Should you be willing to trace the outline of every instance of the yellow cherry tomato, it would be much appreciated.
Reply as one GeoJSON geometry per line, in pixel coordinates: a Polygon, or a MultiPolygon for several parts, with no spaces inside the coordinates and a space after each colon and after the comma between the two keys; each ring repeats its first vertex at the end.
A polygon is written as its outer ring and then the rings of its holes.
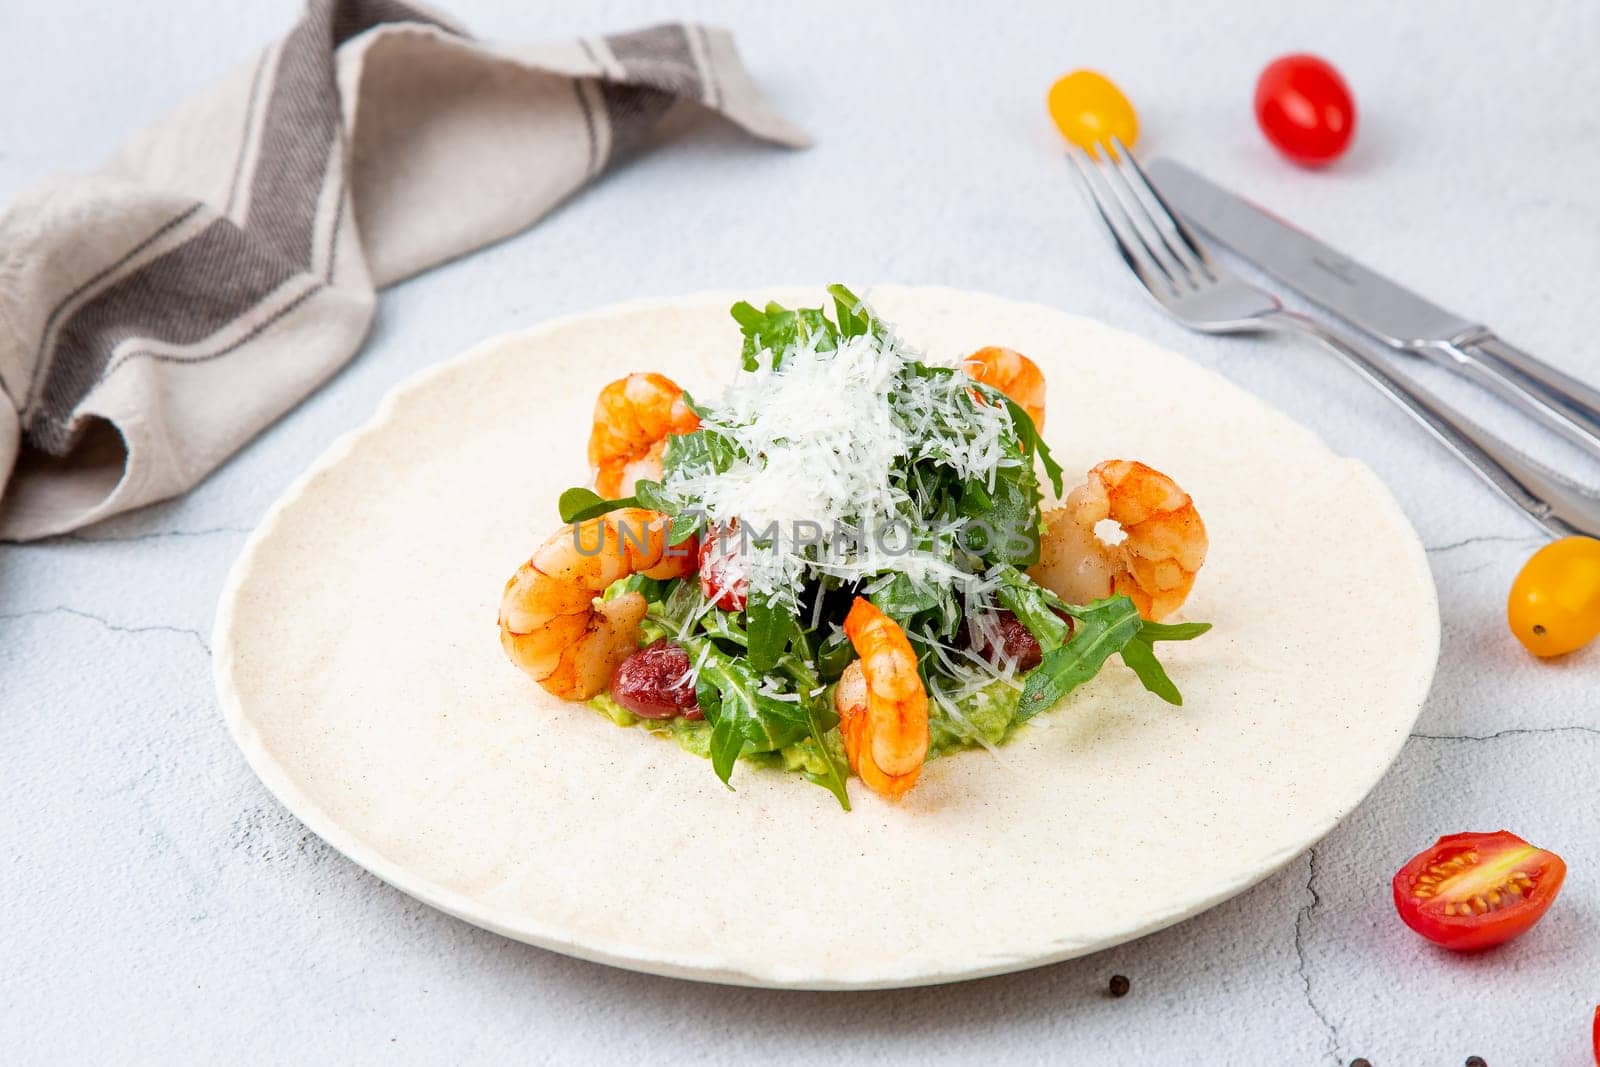
{"type": "Polygon", "coordinates": [[[1138,137],[1138,121],[1135,109],[1115,84],[1098,72],[1081,68],[1064,76],[1052,85],[1047,96],[1048,109],[1061,134],[1070,142],[1090,152],[1099,144],[1109,145],[1112,137],[1120,139],[1123,144],[1131,148],[1138,137]]]}
{"type": "Polygon", "coordinates": [[[1513,581],[1508,602],[1508,622],[1513,634],[1534,656],[1551,657],[1574,651],[1600,635],[1600,540],[1577,535],[1554,541],[1534,553],[1513,581]]]}

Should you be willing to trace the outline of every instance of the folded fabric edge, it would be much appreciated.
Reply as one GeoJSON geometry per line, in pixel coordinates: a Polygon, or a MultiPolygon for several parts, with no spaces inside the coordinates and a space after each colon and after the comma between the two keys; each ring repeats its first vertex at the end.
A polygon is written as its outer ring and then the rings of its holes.
{"type": "MultiPolygon", "coordinates": [[[[195,456],[194,435],[165,424],[161,416],[121,397],[89,396],[73,413],[89,433],[64,459],[24,449],[19,401],[0,405],[0,539],[22,541],[60,534],[187,491],[258,432],[284,414],[350,357],[361,341],[359,336],[340,346],[298,391],[253,426],[254,418],[237,419],[233,440],[212,441],[195,456]]],[[[600,82],[670,93],[707,110],[723,113],[741,129],[770,142],[797,148],[811,143],[805,133],[776,114],[737,55],[731,34],[725,29],[680,22],[593,39],[595,50],[619,69],[614,72],[599,62],[569,76],[600,82]],[[673,79],[650,48],[661,34],[674,34],[680,72],[692,57],[695,72],[685,85],[673,79]],[[632,48],[621,62],[611,50],[614,44],[632,48]]],[[[425,27],[419,23],[383,23],[357,37],[425,27]]],[[[542,203],[507,233],[529,226],[551,205],[542,203]]],[[[200,362],[177,350],[159,356],[176,365],[200,362]]],[[[112,362],[102,372],[99,389],[115,377],[121,362],[112,362]]],[[[582,42],[570,42],[570,51],[581,59],[595,56],[582,42]]],[[[137,356],[172,347],[158,338],[137,356]]],[[[125,176],[102,172],[94,181],[125,180],[125,176]]],[[[498,237],[482,232],[472,247],[479,247],[498,237]]],[[[346,263],[363,259],[360,248],[341,258],[346,263]]],[[[429,34],[441,34],[440,27],[426,26],[429,34]]],[[[483,53],[495,50],[475,41],[483,53]]],[[[165,395],[165,388],[145,392],[165,395]]],[[[554,200],[575,190],[565,189],[554,200]]]]}
{"type": "MultiPolygon", "coordinates": [[[[0,541],[25,542],[71,532],[137,506],[144,501],[124,502],[130,497],[128,451],[120,429],[107,419],[93,419],[79,447],[63,460],[35,451],[24,453],[15,448],[4,499],[0,503],[0,541]]],[[[9,417],[20,446],[20,431],[14,412],[0,412],[0,435],[9,433],[4,425],[9,417]]],[[[4,456],[6,441],[0,437],[0,459],[4,456]]]]}

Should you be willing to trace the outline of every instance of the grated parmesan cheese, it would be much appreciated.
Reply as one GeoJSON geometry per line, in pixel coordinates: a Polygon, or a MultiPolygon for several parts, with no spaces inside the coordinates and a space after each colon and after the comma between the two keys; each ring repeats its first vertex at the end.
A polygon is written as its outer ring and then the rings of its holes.
{"type": "MultiPolygon", "coordinates": [[[[674,470],[665,489],[684,506],[701,510],[712,528],[727,529],[734,521],[752,544],[746,556],[751,592],[771,601],[793,605],[804,581],[826,574],[851,582],[873,576],[904,575],[919,588],[955,588],[968,606],[983,602],[996,582],[964,568],[935,542],[907,550],[910,535],[933,537],[911,489],[895,474],[915,464],[931,464],[992,487],[999,469],[1022,462],[1005,447],[1015,434],[1006,408],[972,403],[964,376],[905,373],[920,357],[892,336],[867,335],[847,339],[836,350],[819,350],[812,344],[759,354],[757,369],[739,374],[701,424],[735,444],[742,457],[725,470],[674,470]]],[[[729,557],[740,553],[740,538],[717,538],[711,551],[729,557]]]]}

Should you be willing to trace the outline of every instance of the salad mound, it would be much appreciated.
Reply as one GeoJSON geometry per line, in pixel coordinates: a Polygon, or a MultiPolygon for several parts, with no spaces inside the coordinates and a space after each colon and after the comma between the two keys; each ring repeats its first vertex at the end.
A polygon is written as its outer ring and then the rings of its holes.
{"type": "Polygon", "coordinates": [[[1176,705],[1182,698],[1155,656],[1156,642],[1196,638],[1209,624],[1154,622],[1139,613],[1138,559],[1105,581],[1105,595],[1077,604],[1031,577],[1045,530],[1040,470],[1060,497],[1063,473],[1024,407],[972,369],[932,362],[907,346],[848,289],[835,285],[830,308],[732,307],[744,338],[739,374],[716,402],[700,403],[655,374],[647,392],[621,382],[607,388],[627,409],[600,404],[595,417],[617,441],[620,426],[647,427],[646,406],[677,405],[670,432],[642,432],[597,465],[597,484],[627,494],[608,499],[581,487],[561,494],[562,531],[509,584],[500,620],[508,654],[553,693],[584,700],[619,724],[643,726],[708,759],[725,784],[740,761],[801,773],[850,808],[847,780],[854,772],[873,790],[892,797],[911,787],[922,762],[968,747],[994,748],[1118,657],[1150,691],[1176,705]],[[558,574],[552,553],[561,535],[572,539],[558,574]],[[651,525],[629,539],[628,519],[641,516],[651,525]],[[532,606],[539,597],[571,603],[542,612],[532,606]],[[589,586],[566,590],[579,570],[591,573],[589,586]],[[551,635],[580,616],[563,638],[551,635]]]}

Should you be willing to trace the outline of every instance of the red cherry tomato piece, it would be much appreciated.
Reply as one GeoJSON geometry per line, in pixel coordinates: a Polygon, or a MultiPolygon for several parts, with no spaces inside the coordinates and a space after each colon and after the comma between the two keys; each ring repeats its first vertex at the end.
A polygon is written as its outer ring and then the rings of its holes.
{"type": "Polygon", "coordinates": [[[1600,1006],[1597,1006],[1594,1015],[1592,1041],[1594,1057],[1597,1067],[1600,1067],[1600,1006]]]}
{"type": "Polygon", "coordinates": [[[1042,660],[1042,650],[1038,641],[1011,611],[997,612],[995,622],[999,640],[998,645],[991,645],[983,632],[970,633],[971,647],[992,664],[1008,661],[1014,663],[1018,671],[1028,671],[1039,665],[1042,660]]]}
{"type": "Polygon", "coordinates": [[[736,520],[723,527],[707,534],[700,544],[698,565],[702,594],[720,610],[737,612],[745,609],[749,584],[749,560],[743,553],[743,545],[736,520]]]}
{"type": "Polygon", "coordinates": [[[1339,157],[1347,148],[1355,133],[1356,113],[1353,97],[1343,78],[1329,63],[1313,55],[1295,54],[1278,58],[1265,68],[1256,85],[1254,107],[1258,123],[1269,141],[1289,159],[1306,166],[1322,166],[1339,157]]]}
{"type": "Polygon", "coordinates": [[[609,688],[610,695],[618,704],[640,717],[654,719],[667,719],[679,716],[692,719],[703,718],[703,713],[697,703],[695,689],[691,682],[689,657],[685,649],[662,638],[625,658],[613,672],[609,688]]]}
{"type": "Polygon", "coordinates": [[[1560,856],[1534,846],[1506,830],[1493,833],[1465,833],[1446,836],[1410,860],[1393,878],[1392,888],[1397,911],[1406,925],[1428,940],[1449,950],[1464,951],[1483,949],[1508,941],[1527,931],[1543,916],[1561,888],[1567,868],[1560,856]]]}

